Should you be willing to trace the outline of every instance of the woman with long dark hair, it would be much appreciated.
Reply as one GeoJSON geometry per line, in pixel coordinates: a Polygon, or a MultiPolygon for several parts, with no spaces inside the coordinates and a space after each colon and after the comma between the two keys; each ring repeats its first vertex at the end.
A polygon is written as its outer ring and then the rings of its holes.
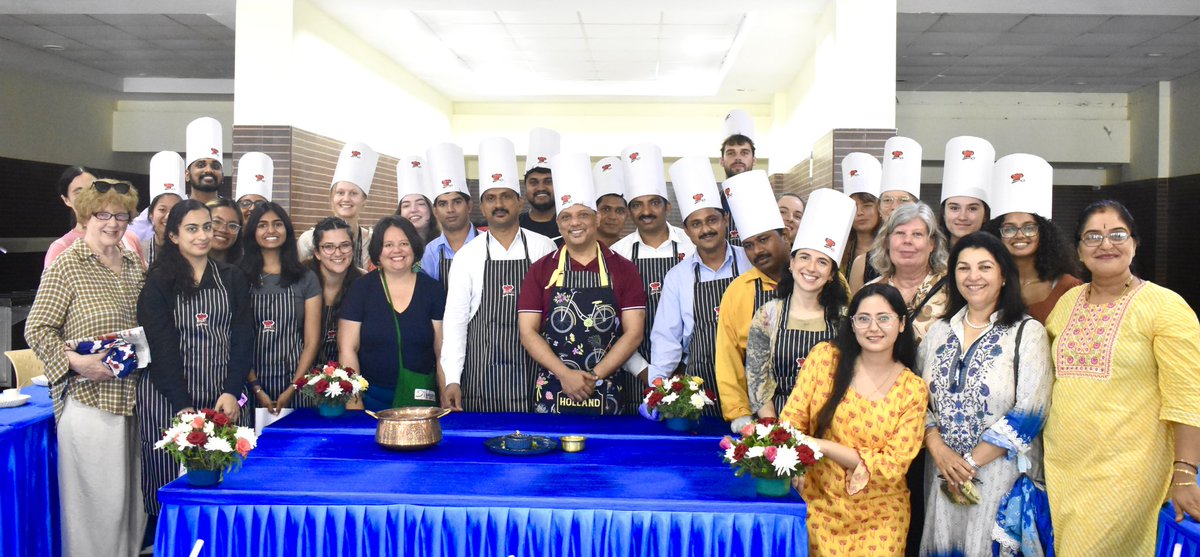
{"type": "Polygon", "coordinates": [[[950,252],[946,312],[931,327],[919,350],[918,367],[930,388],[930,408],[924,436],[928,452],[925,482],[926,513],[921,544],[922,555],[978,555],[990,553],[995,540],[1007,551],[1023,551],[1027,555],[1043,553],[1039,538],[1050,533],[1038,531],[1033,517],[997,523],[999,508],[1038,509],[1049,522],[1044,489],[1035,498],[1032,481],[1041,479],[1042,458],[1039,437],[1049,407],[1052,378],[1048,341],[1043,326],[1025,314],[1016,264],[1000,240],[985,232],[976,232],[961,238],[950,252]],[[1021,472],[1027,472],[1029,485],[1012,492],[1021,472]],[[1013,505],[1013,496],[1028,493],[1031,500],[1013,505]]]}
{"type": "Polygon", "coordinates": [[[926,384],[910,370],[914,365],[916,350],[912,327],[907,323],[905,302],[895,286],[871,283],[855,294],[849,305],[849,318],[844,320],[834,341],[818,344],[808,355],[780,419],[815,439],[825,457],[806,475],[793,480],[810,506],[808,525],[811,555],[839,554],[869,556],[903,555],[910,516],[905,474],[921,446],[928,396],[926,384]]]}
{"type": "Polygon", "coordinates": [[[210,209],[195,199],[181,202],[172,208],[165,222],[166,240],[149,272],[138,302],[138,320],[145,330],[153,361],[139,382],[136,411],[141,432],[142,490],[147,512],[153,518],[160,514],[156,491],[178,476],[178,465],[170,455],[153,447],[177,413],[212,407],[236,423],[250,423],[238,404],[250,366],[254,344],[254,325],[248,286],[243,274],[235,267],[210,259],[213,231],[210,209]]]}
{"type": "Polygon", "coordinates": [[[352,258],[353,246],[350,236],[350,228],[348,223],[338,217],[325,217],[314,226],[312,257],[304,263],[316,276],[322,287],[323,310],[320,330],[323,334],[322,347],[319,356],[318,363],[338,360],[337,332],[342,299],[352,283],[362,275],[362,271],[353,264],[352,258]]]}
{"type": "Polygon", "coordinates": [[[294,229],[287,211],[277,203],[267,202],[255,206],[243,232],[244,253],[240,265],[250,284],[257,330],[257,338],[250,387],[259,406],[277,416],[287,407],[295,390],[291,383],[312,368],[321,347],[320,322],[322,309],[321,286],[315,274],[300,262],[294,229]]]}
{"type": "Polygon", "coordinates": [[[242,256],[241,233],[243,225],[243,218],[238,204],[228,198],[221,197],[206,203],[212,215],[213,232],[209,257],[219,262],[236,265],[242,256]]]}

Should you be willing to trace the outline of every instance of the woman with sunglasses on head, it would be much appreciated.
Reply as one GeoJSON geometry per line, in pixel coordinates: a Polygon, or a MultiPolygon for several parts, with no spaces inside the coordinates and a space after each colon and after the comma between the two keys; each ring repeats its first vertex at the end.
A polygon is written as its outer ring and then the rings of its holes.
{"type": "Polygon", "coordinates": [[[1039,544],[1039,537],[1049,542],[1049,531],[1038,531],[1034,516],[1040,513],[1049,524],[1044,489],[1032,490],[1041,478],[1042,458],[1039,437],[1049,406],[1052,377],[1047,336],[1041,324],[1027,316],[1021,297],[1016,265],[1002,243],[989,233],[978,232],[962,237],[949,254],[948,302],[945,313],[930,329],[919,349],[918,366],[930,389],[930,407],[925,426],[925,443],[928,450],[925,484],[926,512],[921,547],[921,555],[982,555],[991,553],[994,540],[1006,552],[1023,551],[1025,555],[1038,555],[1050,549],[1039,544]],[[1020,516],[1015,522],[998,522],[997,511],[1014,508],[1030,512],[1029,518],[1001,511],[1006,516],[1020,516]]]}
{"type": "MultiPolygon", "coordinates": [[[[47,250],[44,261],[44,269],[49,268],[58,256],[72,244],[84,236],[83,224],[77,221],[74,211],[74,202],[79,193],[92,184],[97,179],[90,170],[82,166],[71,166],[64,170],[57,182],[57,188],[62,202],[71,210],[71,217],[72,229],[64,235],[52,243],[47,250]]],[[[142,258],[142,247],[136,235],[127,229],[122,240],[122,245],[142,258]]]]}
{"type": "Polygon", "coordinates": [[[77,219],[83,226],[84,237],[70,245],[43,275],[25,327],[25,339],[45,366],[56,418],[58,478],[64,555],[137,555],[145,524],[139,481],[137,423],[134,416],[139,370],[119,379],[105,362],[106,353],[82,355],[67,346],[68,341],[101,336],[138,326],[136,309],[145,274],[137,255],[122,246],[122,239],[137,209],[137,192],[127,183],[99,179],[72,200],[77,219]]]}
{"type": "Polygon", "coordinates": [[[211,212],[212,220],[212,236],[209,257],[216,261],[236,266],[242,255],[241,234],[243,223],[242,215],[237,204],[224,197],[205,203],[211,212]]]}
{"type": "Polygon", "coordinates": [[[322,288],[316,275],[299,261],[295,233],[288,213],[279,204],[267,202],[257,206],[252,212],[243,233],[244,252],[240,265],[251,286],[257,338],[249,388],[258,405],[276,416],[288,407],[295,392],[292,382],[312,369],[321,347],[322,288]]]}
{"type": "Polygon", "coordinates": [[[1200,520],[1200,489],[1196,484],[1200,452],[1200,329],[1196,314],[1177,293],[1133,275],[1130,267],[1140,245],[1135,219],[1123,205],[1110,199],[1091,203],[1080,216],[1075,235],[1079,258],[1091,276],[1091,281],[1064,294],[1047,319],[1055,368],[1051,408],[1044,432],[1046,477],[1058,556],[1097,555],[1153,555],[1161,504],[1172,500],[1177,522],[1186,514],[1200,520]]]}
{"type": "Polygon", "coordinates": [[[928,395],[924,382],[910,371],[915,362],[916,347],[899,291],[890,285],[869,284],[857,293],[849,303],[850,318],[843,321],[834,340],[816,345],[805,360],[795,386],[779,418],[816,440],[824,456],[806,476],[798,476],[793,480],[811,509],[808,522],[810,555],[903,556],[909,520],[909,493],[905,481],[906,471],[920,448],[928,395]]]}
{"type": "Polygon", "coordinates": [[[209,258],[213,241],[213,226],[210,209],[193,198],[174,205],[165,224],[167,240],[149,271],[138,304],[139,321],[145,329],[153,361],[138,387],[137,411],[141,433],[142,469],[142,491],[147,512],[153,521],[160,513],[157,490],[178,477],[179,464],[166,452],[154,447],[176,414],[211,408],[227,416],[231,422],[245,424],[251,421],[239,405],[254,350],[254,322],[247,281],[239,269],[209,258]]]}
{"type": "Polygon", "coordinates": [[[345,221],[337,217],[327,217],[317,223],[314,229],[313,239],[315,244],[313,251],[313,258],[305,262],[316,276],[322,287],[323,310],[320,331],[322,331],[322,348],[318,356],[317,364],[338,360],[337,332],[342,299],[352,283],[362,275],[362,271],[353,264],[352,258],[353,246],[349,235],[350,227],[345,221]]]}

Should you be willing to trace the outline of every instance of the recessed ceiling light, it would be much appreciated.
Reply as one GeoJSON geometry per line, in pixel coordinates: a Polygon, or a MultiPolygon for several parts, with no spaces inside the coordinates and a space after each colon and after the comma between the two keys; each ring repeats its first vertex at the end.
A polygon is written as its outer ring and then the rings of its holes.
{"type": "Polygon", "coordinates": [[[1086,85],[1087,83],[1083,81],[1077,81],[1072,84],[1074,85],[1086,85]]]}
{"type": "Polygon", "coordinates": [[[1146,54],[1147,57],[1163,57],[1165,53],[1159,52],[1151,52],[1146,54]]]}
{"type": "Polygon", "coordinates": [[[905,79],[896,79],[896,83],[906,83],[907,80],[905,79]]]}
{"type": "Polygon", "coordinates": [[[930,52],[929,54],[932,56],[944,56],[947,54],[944,52],[930,52]]]}
{"type": "Polygon", "coordinates": [[[56,44],[45,44],[41,46],[43,49],[55,51],[61,51],[66,50],[64,46],[56,44]]]}

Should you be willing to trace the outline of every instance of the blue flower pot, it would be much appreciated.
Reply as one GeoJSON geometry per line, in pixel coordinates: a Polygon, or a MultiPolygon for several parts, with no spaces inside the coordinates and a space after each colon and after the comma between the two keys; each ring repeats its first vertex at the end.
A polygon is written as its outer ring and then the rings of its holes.
{"type": "Polygon", "coordinates": [[[221,480],[221,471],[217,470],[205,470],[189,469],[186,474],[187,481],[191,486],[198,487],[212,487],[218,485],[221,480]]]}
{"type": "Polygon", "coordinates": [[[698,429],[699,421],[687,418],[679,417],[675,417],[673,418],[666,418],[665,421],[667,428],[674,431],[685,432],[691,432],[698,429]]]}
{"type": "Polygon", "coordinates": [[[756,493],[760,495],[772,497],[786,497],[791,491],[791,478],[755,478],[756,493]]]}
{"type": "Polygon", "coordinates": [[[335,418],[343,415],[346,411],[346,407],[344,403],[340,404],[322,404],[318,405],[318,411],[321,416],[329,418],[335,418]]]}

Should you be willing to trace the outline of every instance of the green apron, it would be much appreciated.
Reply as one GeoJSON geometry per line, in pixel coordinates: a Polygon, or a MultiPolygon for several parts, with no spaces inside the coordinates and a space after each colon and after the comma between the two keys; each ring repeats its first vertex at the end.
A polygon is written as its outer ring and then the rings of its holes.
{"type": "Polygon", "coordinates": [[[398,351],[398,369],[397,384],[393,396],[392,407],[396,408],[410,406],[437,406],[437,387],[435,374],[424,374],[411,371],[405,367],[403,357],[403,343],[396,313],[383,271],[381,269],[379,274],[393,319],[396,335],[398,351]]]}

